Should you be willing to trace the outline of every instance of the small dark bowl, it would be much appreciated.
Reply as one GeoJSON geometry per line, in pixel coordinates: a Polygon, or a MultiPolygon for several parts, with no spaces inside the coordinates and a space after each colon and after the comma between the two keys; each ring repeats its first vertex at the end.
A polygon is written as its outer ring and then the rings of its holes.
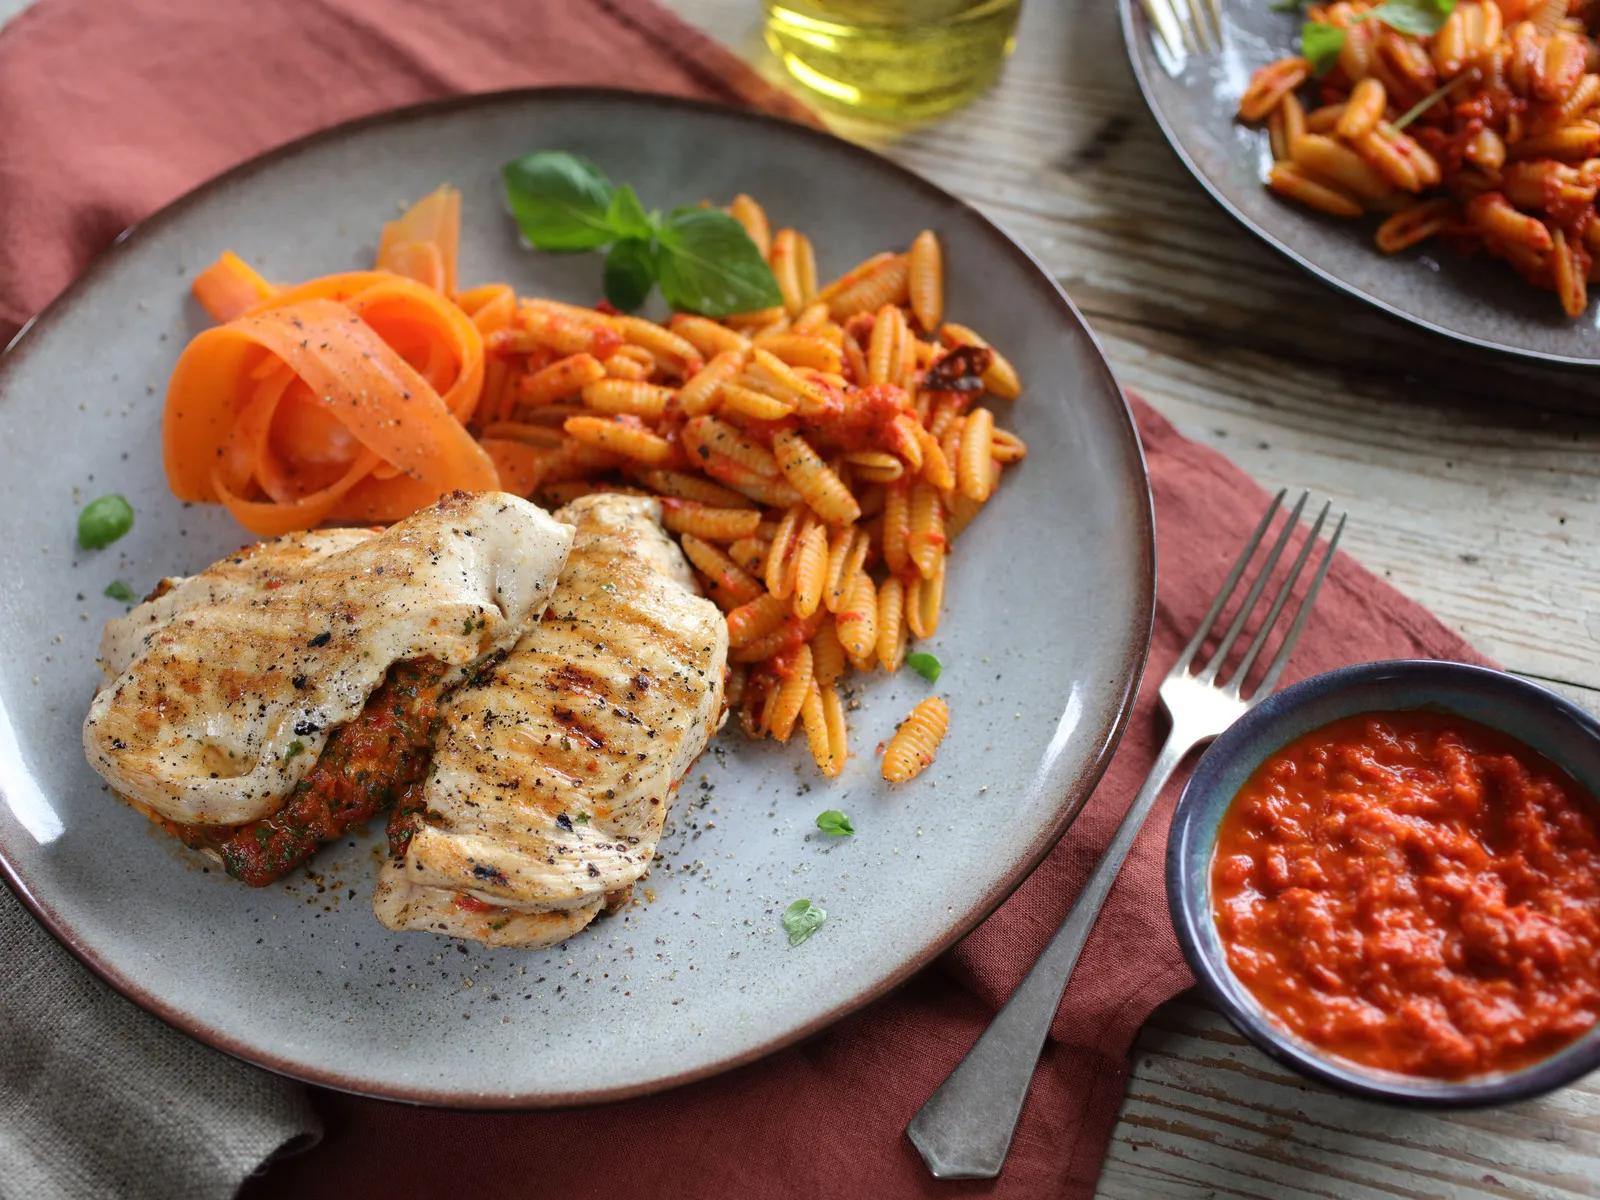
{"type": "Polygon", "coordinates": [[[1189,964],[1233,1023],[1267,1054],[1313,1078],[1352,1093],[1413,1107],[1462,1108],[1500,1104],[1546,1093],[1600,1067],[1600,1024],[1551,1056],[1515,1071],[1453,1080],[1433,1080],[1370,1069],[1334,1059],[1285,1030],[1270,1017],[1230,970],[1212,918],[1210,868],[1219,822],[1240,788],[1266,758],[1299,736],[1341,718],[1365,712],[1428,709],[1447,711],[1511,735],[1558,764],[1594,796],[1600,796],[1600,721],[1550,691],[1503,672],[1454,662],[1390,661],[1343,668],[1304,680],[1266,699],[1217,739],[1203,756],[1176,807],[1166,859],[1168,897],[1175,929],[1189,964]]]}

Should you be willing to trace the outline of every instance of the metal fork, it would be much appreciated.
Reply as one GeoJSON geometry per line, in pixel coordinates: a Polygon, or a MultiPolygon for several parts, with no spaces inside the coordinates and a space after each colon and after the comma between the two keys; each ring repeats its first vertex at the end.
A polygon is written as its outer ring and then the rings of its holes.
{"type": "Polygon", "coordinates": [[[1160,686],[1158,695],[1172,727],[1155,763],[1070,912],[1031,970],[967,1055],[909,1123],[907,1134],[936,1178],[993,1178],[1000,1173],[1046,1036],[1080,954],[1134,840],[1170,775],[1191,750],[1214,739],[1275,687],[1304,628],[1344,528],[1345,515],[1341,513],[1291,623],[1262,678],[1248,696],[1241,694],[1246,679],[1283,611],[1329,517],[1331,504],[1324,504],[1239,663],[1223,681],[1217,678],[1301,518],[1309,493],[1302,493],[1285,521],[1259,571],[1210,657],[1195,671],[1196,660],[1281,507],[1287,492],[1280,490],[1261,519],[1195,633],[1160,686]]]}
{"type": "Polygon", "coordinates": [[[1142,0],[1147,15],[1173,57],[1181,59],[1186,51],[1209,52],[1222,48],[1223,24],[1219,0],[1142,0]]]}

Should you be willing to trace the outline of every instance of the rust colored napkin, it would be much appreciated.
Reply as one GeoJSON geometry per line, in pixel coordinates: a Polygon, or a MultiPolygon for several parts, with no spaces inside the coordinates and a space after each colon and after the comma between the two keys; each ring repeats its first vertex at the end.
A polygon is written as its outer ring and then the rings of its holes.
{"type": "MultiPolygon", "coordinates": [[[[932,970],[820,1037],[747,1068],[657,1097],[583,1110],[491,1116],[412,1108],[314,1090],[327,1135],[314,1151],[278,1162],[244,1187],[245,1197],[431,1196],[484,1188],[506,1197],[864,1197],[964,1195],[1082,1197],[1092,1192],[1125,1086],[1129,1045],[1152,1009],[1191,982],[1168,925],[1161,864],[1176,780],[1139,840],[1081,961],[1048,1042],[1003,1178],[993,1183],[934,1183],[902,1135],[904,1124],[975,1039],[1054,930],[1151,763],[1163,732],[1153,692],[1264,507],[1265,493],[1221,456],[1185,439],[1143,402],[1134,401],[1156,501],[1160,590],[1148,679],[1111,770],[1073,829],[1018,892],[932,970]]],[[[83,0],[44,0],[0,35],[0,213],[0,319],[19,323],[45,303],[127,224],[216,171],[290,137],[363,113],[443,94],[535,83],[603,82],[749,104],[808,120],[808,111],[758,79],[735,58],[645,0],[486,0],[450,5],[414,0],[128,0],[112,7],[83,0]]],[[[1410,656],[1478,660],[1472,650],[1425,611],[1341,556],[1293,663],[1291,678],[1362,659],[1410,656]]]]}

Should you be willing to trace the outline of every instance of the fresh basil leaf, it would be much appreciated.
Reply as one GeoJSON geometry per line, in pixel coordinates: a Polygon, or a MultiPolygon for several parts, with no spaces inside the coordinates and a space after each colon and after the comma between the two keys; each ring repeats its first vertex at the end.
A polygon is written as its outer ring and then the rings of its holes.
{"type": "Polygon", "coordinates": [[[1343,28],[1322,22],[1308,21],[1302,26],[1301,45],[1302,54],[1310,63],[1314,74],[1320,77],[1335,65],[1346,38],[1346,32],[1343,28]]]}
{"type": "Polygon", "coordinates": [[[726,213],[711,209],[689,208],[674,210],[659,230],[657,272],[664,297],[673,308],[718,317],[776,306],[783,300],[770,268],[742,226],[726,213]]]}
{"type": "Polygon", "coordinates": [[[834,809],[829,809],[819,814],[816,819],[816,826],[823,832],[832,836],[852,836],[855,831],[849,817],[844,812],[834,809]]]}
{"type": "Polygon", "coordinates": [[[578,251],[595,249],[616,240],[617,234],[610,223],[609,214],[615,191],[609,179],[595,164],[578,156],[559,151],[542,151],[511,161],[502,168],[506,197],[512,214],[526,240],[537,248],[555,251],[578,251]]]}
{"type": "Polygon", "coordinates": [[[632,312],[642,305],[655,285],[655,266],[653,250],[649,241],[630,238],[614,244],[607,255],[604,267],[604,294],[611,304],[624,312],[632,312]]]}
{"type": "Polygon", "coordinates": [[[77,536],[80,547],[91,549],[99,549],[111,544],[129,532],[134,524],[134,511],[128,501],[119,493],[97,497],[81,510],[77,524],[77,536]]]}
{"type": "Polygon", "coordinates": [[[631,185],[624,184],[617,188],[611,199],[607,214],[607,222],[618,237],[649,240],[655,232],[655,223],[651,215],[645,211],[631,185]]]}
{"type": "Polygon", "coordinates": [[[930,653],[918,651],[906,656],[906,664],[930,682],[937,682],[942,672],[942,663],[936,656],[930,653]]]}
{"type": "Polygon", "coordinates": [[[1375,18],[1399,32],[1420,36],[1432,36],[1438,33],[1456,4],[1456,0],[1385,0],[1377,8],[1369,11],[1365,16],[1375,18]]]}
{"type": "Polygon", "coordinates": [[[782,296],[765,260],[742,227],[727,214],[710,208],[679,208],[664,221],[645,209],[631,185],[615,186],[594,163],[562,151],[541,151],[504,164],[503,175],[508,205],[524,237],[535,248],[558,251],[581,251],[613,246],[605,268],[605,293],[612,304],[625,311],[639,307],[656,281],[672,307],[718,317],[780,305],[782,296]]]}
{"type": "Polygon", "coordinates": [[[125,603],[134,603],[137,598],[136,594],[128,584],[121,580],[115,580],[104,589],[104,595],[115,600],[125,603]]]}
{"type": "Polygon", "coordinates": [[[792,903],[782,914],[782,925],[788,934],[789,944],[793,946],[799,945],[813,935],[825,922],[827,915],[825,910],[806,899],[799,899],[792,903]]]}

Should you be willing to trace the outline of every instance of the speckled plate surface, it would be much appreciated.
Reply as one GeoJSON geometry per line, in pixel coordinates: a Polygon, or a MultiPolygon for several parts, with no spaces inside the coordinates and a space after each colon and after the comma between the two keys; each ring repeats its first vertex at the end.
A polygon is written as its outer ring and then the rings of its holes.
{"type": "Polygon", "coordinates": [[[83,961],[140,1004],[195,1036],[271,1069],[347,1090],[460,1107],[538,1106],[622,1097],[709,1075],[814,1032],[908,977],[1003,900],[1064,830],[1097,780],[1123,727],[1147,648],[1154,589],[1151,501],[1131,418],[1098,348],[1070,303],[1022,250],[963,203],[864,151],[801,127],[688,103],[589,91],[530,91],[447,102],[350,125],[272,154],[212,182],[145,223],[104,258],[0,359],[0,864],[28,905],[83,961]],[[854,757],[839,781],[820,779],[802,745],[747,744],[729,730],[689,775],[640,903],[557,949],[523,953],[383,930],[369,912],[381,830],[324,850],[308,873],[266,890],[248,890],[202,865],[105,792],[79,751],[80,722],[97,680],[92,655],[100,624],[120,609],[101,592],[115,578],[145,589],[162,575],[201,568],[245,539],[223,510],[177,504],[163,482],[157,433],[165,379],[180,347],[203,323],[186,290],[193,270],[232,247],[273,278],[294,279],[370,263],[378,221],[446,179],[464,189],[462,276],[586,302],[598,294],[599,259],[523,252],[498,201],[497,166],[520,152],[557,146],[585,153],[658,206],[749,191],[764,198],[775,221],[808,229],[827,275],[932,226],[946,243],[952,316],[990,332],[1031,385],[1008,419],[1033,449],[959,546],[937,639],[955,721],[936,764],[914,784],[889,791],[871,750],[929,687],[912,672],[869,680],[851,717],[854,757]],[[139,513],[133,533],[105,552],[78,552],[72,534],[80,501],[108,490],[125,492],[139,513]],[[799,896],[826,907],[828,924],[804,946],[789,948],[777,916],[799,896]],[[848,809],[859,832],[847,841],[824,839],[812,822],[828,806],[848,809]]]}
{"type": "Polygon", "coordinates": [[[1140,0],[1118,0],[1126,46],[1135,75],[1153,116],[1182,161],[1217,202],[1249,230],[1327,283],[1435,333],[1490,349],[1541,360],[1591,366],[1600,363],[1600,303],[1576,321],[1565,318],[1553,294],[1529,287],[1504,263],[1481,257],[1463,257],[1431,243],[1393,256],[1379,253],[1371,241],[1377,218],[1343,222],[1280,199],[1262,184],[1272,160],[1264,130],[1235,121],[1238,100],[1255,69],[1295,51],[1300,21],[1296,14],[1276,11],[1264,0],[1232,0],[1224,5],[1223,46],[1216,52],[1174,58],[1154,31],[1140,0]]]}

